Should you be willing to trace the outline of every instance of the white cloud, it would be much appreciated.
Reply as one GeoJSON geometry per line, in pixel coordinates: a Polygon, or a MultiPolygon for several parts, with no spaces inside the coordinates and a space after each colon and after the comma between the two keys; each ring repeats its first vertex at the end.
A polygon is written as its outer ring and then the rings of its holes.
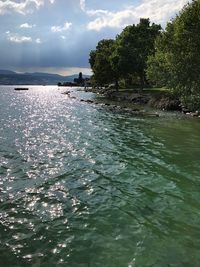
{"type": "Polygon", "coordinates": [[[28,36],[22,36],[16,33],[10,33],[10,31],[8,31],[6,32],[7,36],[7,40],[11,42],[18,43],[23,43],[32,42],[32,38],[28,36]]]}
{"type": "Polygon", "coordinates": [[[84,11],[85,11],[85,7],[86,5],[85,0],[80,0],[80,8],[84,11]]]}
{"type": "MultiPolygon", "coordinates": [[[[18,2],[20,1],[12,0],[0,0],[0,15],[2,15],[6,13],[9,13],[16,12],[24,15],[28,13],[32,13],[35,9],[39,9],[40,7],[44,5],[44,4],[47,0],[25,0],[18,2]]],[[[52,4],[54,3],[54,0],[48,0],[48,2],[52,4]]]]}
{"type": "Polygon", "coordinates": [[[85,0],[80,0],[80,7],[87,15],[97,17],[88,23],[87,28],[90,30],[94,30],[99,31],[104,28],[123,28],[128,25],[139,22],[139,18],[150,18],[151,21],[157,23],[165,24],[167,20],[171,19],[172,15],[178,13],[185,4],[187,4],[188,0],[181,0],[177,1],[171,0],[144,0],[136,6],[132,5],[125,9],[117,12],[111,12],[107,10],[88,10],[85,5],[85,0]]]}
{"type": "Polygon", "coordinates": [[[71,28],[72,24],[71,22],[64,22],[66,23],[62,26],[53,26],[51,27],[51,31],[55,33],[56,32],[61,32],[69,30],[71,28]]]}
{"type": "Polygon", "coordinates": [[[83,11],[88,15],[92,16],[101,14],[105,14],[110,13],[106,10],[97,10],[89,9],[89,11],[86,7],[86,1],[84,0],[80,0],[80,7],[82,11],[83,11]]]}
{"type": "Polygon", "coordinates": [[[66,36],[62,35],[61,36],[60,35],[61,39],[66,40],[66,36]]]}
{"type": "Polygon", "coordinates": [[[21,28],[32,28],[36,26],[35,24],[31,25],[27,23],[23,23],[25,24],[21,24],[20,27],[21,28]]]}
{"type": "Polygon", "coordinates": [[[38,44],[41,44],[42,43],[40,38],[38,38],[34,41],[38,44]]]}

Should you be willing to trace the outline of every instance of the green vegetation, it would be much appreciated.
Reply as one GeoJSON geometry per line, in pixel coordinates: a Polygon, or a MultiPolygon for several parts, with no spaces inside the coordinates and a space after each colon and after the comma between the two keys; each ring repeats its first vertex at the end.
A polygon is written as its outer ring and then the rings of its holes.
{"type": "Polygon", "coordinates": [[[145,88],[144,87],[143,92],[152,93],[169,93],[169,89],[165,87],[155,87],[151,88],[145,88]]]}
{"type": "Polygon", "coordinates": [[[98,44],[96,48],[96,50],[91,51],[89,61],[94,74],[93,78],[92,79],[94,84],[100,86],[102,86],[108,83],[111,83],[119,79],[117,78],[114,70],[111,65],[110,56],[114,48],[114,40],[110,39],[108,40],[101,40],[98,44]]]}
{"type": "Polygon", "coordinates": [[[154,55],[148,58],[148,63],[147,74],[148,78],[152,80],[158,85],[165,85],[173,90],[180,98],[183,104],[192,110],[200,109],[200,34],[200,0],[193,0],[191,4],[186,5],[180,13],[173,21],[168,23],[166,29],[157,39],[155,43],[155,49],[156,51],[154,55]]]}
{"type": "Polygon", "coordinates": [[[147,82],[145,70],[147,66],[146,65],[147,60],[148,56],[154,52],[154,45],[155,39],[159,34],[162,26],[154,24],[150,25],[149,19],[140,19],[140,23],[136,25],[128,26],[123,30],[121,34],[117,36],[114,47],[115,47],[113,52],[110,58],[112,67],[120,75],[118,76],[125,79],[132,78],[139,79],[140,87],[143,89],[147,82]]]}
{"type": "Polygon", "coordinates": [[[140,23],[136,25],[128,26],[116,37],[116,40],[103,40],[99,42],[95,50],[91,51],[89,61],[94,74],[93,80],[97,86],[102,86],[111,83],[115,83],[116,89],[118,89],[118,82],[125,85],[122,87],[128,87],[134,84],[134,83],[139,84],[141,88],[148,84],[146,77],[145,68],[146,70],[147,57],[154,52],[154,46],[155,38],[160,34],[161,26],[153,23],[151,26],[149,19],[140,19],[140,23]]]}
{"type": "Polygon", "coordinates": [[[143,88],[148,86],[152,86],[166,88],[181,100],[182,105],[187,106],[191,111],[200,109],[200,24],[200,0],[193,0],[191,3],[187,4],[177,16],[167,24],[166,29],[162,31],[160,25],[150,23],[149,19],[140,19],[139,24],[128,26],[117,36],[115,40],[103,40],[99,42],[95,50],[91,51],[89,61],[94,74],[93,77],[93,84],[97,86],[104,86],[108,84],[114,83],[117,90],[119,85],[123,88],[143,88]]]}

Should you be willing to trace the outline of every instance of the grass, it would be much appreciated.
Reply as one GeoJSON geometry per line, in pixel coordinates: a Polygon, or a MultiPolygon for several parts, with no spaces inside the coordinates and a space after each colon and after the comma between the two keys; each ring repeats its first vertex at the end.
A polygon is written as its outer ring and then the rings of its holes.
{"type": "Polygon", "coordinates": [[[166,93],[171,91],[167,88],[165,87],[158,88],[156,87],[152,88],[144,88],[143,91],[149,93],[165,93],[166,91],[166,93]]]}
{"type": "MultiPolygon", "coordinates": [[[[164,87],[154,87],[152,88],[145,88],[141,91],[145,93],[167,93],[171,91],[168,88],[164,87]]],[[[118,91],[123,92],[125,91],[128,92],[141,92],[140,90],[142,89],[139,88],[123,88],[118,91]]]]}

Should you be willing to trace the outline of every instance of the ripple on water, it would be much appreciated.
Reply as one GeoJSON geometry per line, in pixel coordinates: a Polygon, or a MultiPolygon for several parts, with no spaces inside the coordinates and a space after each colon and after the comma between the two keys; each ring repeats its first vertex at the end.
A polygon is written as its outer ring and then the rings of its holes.
{"type": "Polygon", "coordinates": [[[72,94],[77,98],[73,101],[61,94],[56,87],[31,87],[29,91],[17,93],[10,87],[0,89],[2,107],[0,137],[0,235],[0,262],[2,266],[79,266],[83,267],[94,266],[116,267],[127,266],[160,267],[177,266],[199,266],[200,230],[199,226],[200,204],[199,184],[200,156],[199,123],[195,121],[186,121],[182,118],[164,117],[153,119],[136,118],[126,115],[114,113],[77,101],[85,95],[75,90],[72,94]]]}

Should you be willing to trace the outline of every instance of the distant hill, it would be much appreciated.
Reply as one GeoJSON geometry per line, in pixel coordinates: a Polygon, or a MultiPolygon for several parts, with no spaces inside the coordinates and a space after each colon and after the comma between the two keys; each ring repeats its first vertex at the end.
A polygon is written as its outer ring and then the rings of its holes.
{"type": "MultiPolygon", "coordinates": [[[[71,75],[69,76],[64,76],[56,74],[46,73],[35,72],[33,73],[18,73],[8,70],[0,70],[0,85],[55,85],[59,82],[63,83],[64,82],[71,82],[76,78],[78,77],[78,74],[71,75]]],[[[83,73],[83,77],[86,78],[91,77],[88,75],[84,75],[83,73]]]]}
{"type": "Polygon", "coordinates": [[[6,70],[0,70],[0,74],[15,74],[15,72],[14,71],[6,70]]]}

